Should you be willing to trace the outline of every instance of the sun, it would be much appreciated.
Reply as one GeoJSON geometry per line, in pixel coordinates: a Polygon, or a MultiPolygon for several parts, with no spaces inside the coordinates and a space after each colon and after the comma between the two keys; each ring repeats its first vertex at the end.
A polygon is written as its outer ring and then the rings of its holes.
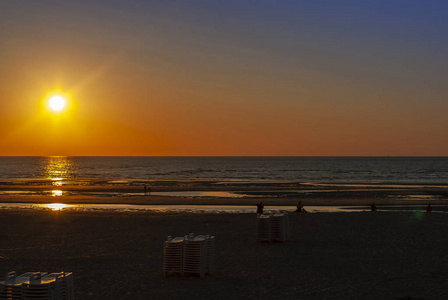
{"type": "Polygon", "coordinates": [[[48,104],[49,108],[53,111],[58,112],[62,111],[66,106],[67,101],[66,100],[65,98],[59,95],[55,95],[50,98],[49,97],[48,104]]]}

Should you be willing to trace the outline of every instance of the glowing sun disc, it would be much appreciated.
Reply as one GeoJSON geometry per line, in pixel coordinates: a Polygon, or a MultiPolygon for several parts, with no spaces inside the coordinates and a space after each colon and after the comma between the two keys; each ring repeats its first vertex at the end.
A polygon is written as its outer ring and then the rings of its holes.
{"type": "Polygon", "coordinates": [[[60,111],[64,109],[66,105],[66,99],[61,96],[57,95],[50,97],[48,104],[51,110],[52,109],[54,111],[60,111]]]}

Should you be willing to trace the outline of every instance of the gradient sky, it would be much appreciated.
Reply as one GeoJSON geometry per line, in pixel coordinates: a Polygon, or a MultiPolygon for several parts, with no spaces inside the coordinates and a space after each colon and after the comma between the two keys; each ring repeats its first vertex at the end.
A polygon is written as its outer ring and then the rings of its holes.
{"type": "Polygon", "coordinates": [[[364,155],[368,156],[397,155],[448,156],[448,1],[379,0],[325,1],[120,1],[75,1],[0,1],[0,155],[298,155],[315,156],[364,155]],[[53,116],[44,108],[43,101],[55,89],[70,96],[72,105],[65,114],[53,116]]]}

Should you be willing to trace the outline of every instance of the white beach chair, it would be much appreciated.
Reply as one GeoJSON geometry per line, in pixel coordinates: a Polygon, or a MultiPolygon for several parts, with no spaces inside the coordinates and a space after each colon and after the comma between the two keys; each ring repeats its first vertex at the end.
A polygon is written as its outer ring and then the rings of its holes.
{"type": "Polygon", "coordinates": [[[256,224],[256,237],[257,241],[265,241],[269,242],[274,241],[283,242],[290,239],[290,229],[289,216],[287,212],[283,212],[281,213],[275,213],[268,215],[267,214],[261,215],[257,215],[256,224]]]}
{"type": "Polygon", "coordinates": [[[164,243],[164,271],[166,276],[173,274],[179,274],[182,276],[185,274],[197,274],[202,278],[205,274],[209,275],[213,272],[214,268],[215,237],[210,235],[200,235],[196,236],[192,233],[183,237],[172,238],[170,235],[164,243]]]}
{"type": "Polygon", "coordinates": [[[270,216],[268,215],[257,215],[256,222],[256,239],[259,241],[266,241],[270,242],[271,240],[271,229],[270,216]]]}
{"type": "Polygon", "coordinates": [[[22,287],[24,283],[28,283],[31,277],[36,274],[40,274],[42,276],[48,274],[45,272],[40,273],[38,272],[28,272],[23,274],[17,277],[15,271],[7,273],[5,280],[0,282],[0,300],[15,300],[22,299],[22,287]]]}
{"type": "Polygon", "coordinates": [[[169,236],[166,242],[165,240],[164,247],[164,270],[165,276],[172,274],[178,274],[183,275],[183,251],[184,237],[177,237],[173,239],[169,236]]]}
{"type": "Polygon", "coordinates": [[[48,274],[45,272],[29,272],[16,277],[14,272],[10,272],[7,276],[6,280],[0,283],[0,300],[28,300],[32,299],[37,300],[74,300],[74,295],[73,277],[72,273],[63,273],[65,272],[48,274]]]}
{"type": "Polygon", "coordinates": [[[22,286],[22,300],[35,300],[40,299],[44,300],[61,299],[58,294],[56,283],[56,278],[53,276],[43,276],[39,273],[31,275],[29,282],[25,282],[22,286]]]}
{"type": "Polygon", "coordinates": [[[53,273],[46,275],[42,278],[42,280],[51,281],[55,280],[54,281],[56,299],[70,300],[74,299],[73,273],[70,273],[61,272],[59,273],[53,273]]]}
{"type": "Polygon", "coordinates": [[[206,238],[202,235],[194,237],[191,233],[185,241],[183,249],[183,270],[184,274],[199,274],[200,277],[204,277],[206,270],[206,246],[205,242],[206,238]]]}
{"type": "Polygon", "coordinates": [[[215,237],[210,235],[206,235],[205,237],[206,255],[206,268],[205,273],[209,275],[213,273],[214,267],[214,262],[215,242],[215,237]]]}
{"type": "Polygon", "coordinates": [[[273,241],[277,241],[282,242],[286,241],[287,236],[286,229],[286,219],[285,214],[281,213],[277,213],[270,216],[271,230],[271,240],[273,241]]]}

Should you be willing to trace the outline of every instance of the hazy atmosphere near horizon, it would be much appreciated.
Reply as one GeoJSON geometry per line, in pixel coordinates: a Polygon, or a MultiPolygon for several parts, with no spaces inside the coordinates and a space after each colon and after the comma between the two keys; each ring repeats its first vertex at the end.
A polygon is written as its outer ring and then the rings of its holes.
{"type": "Polygon", "coordinates": [[[448,1],[383,0],[373,1],[95,1],[17,0],[0,2],[0,156],[45,155],[250,156],[448,156],[448,84],[448,1]]]}

